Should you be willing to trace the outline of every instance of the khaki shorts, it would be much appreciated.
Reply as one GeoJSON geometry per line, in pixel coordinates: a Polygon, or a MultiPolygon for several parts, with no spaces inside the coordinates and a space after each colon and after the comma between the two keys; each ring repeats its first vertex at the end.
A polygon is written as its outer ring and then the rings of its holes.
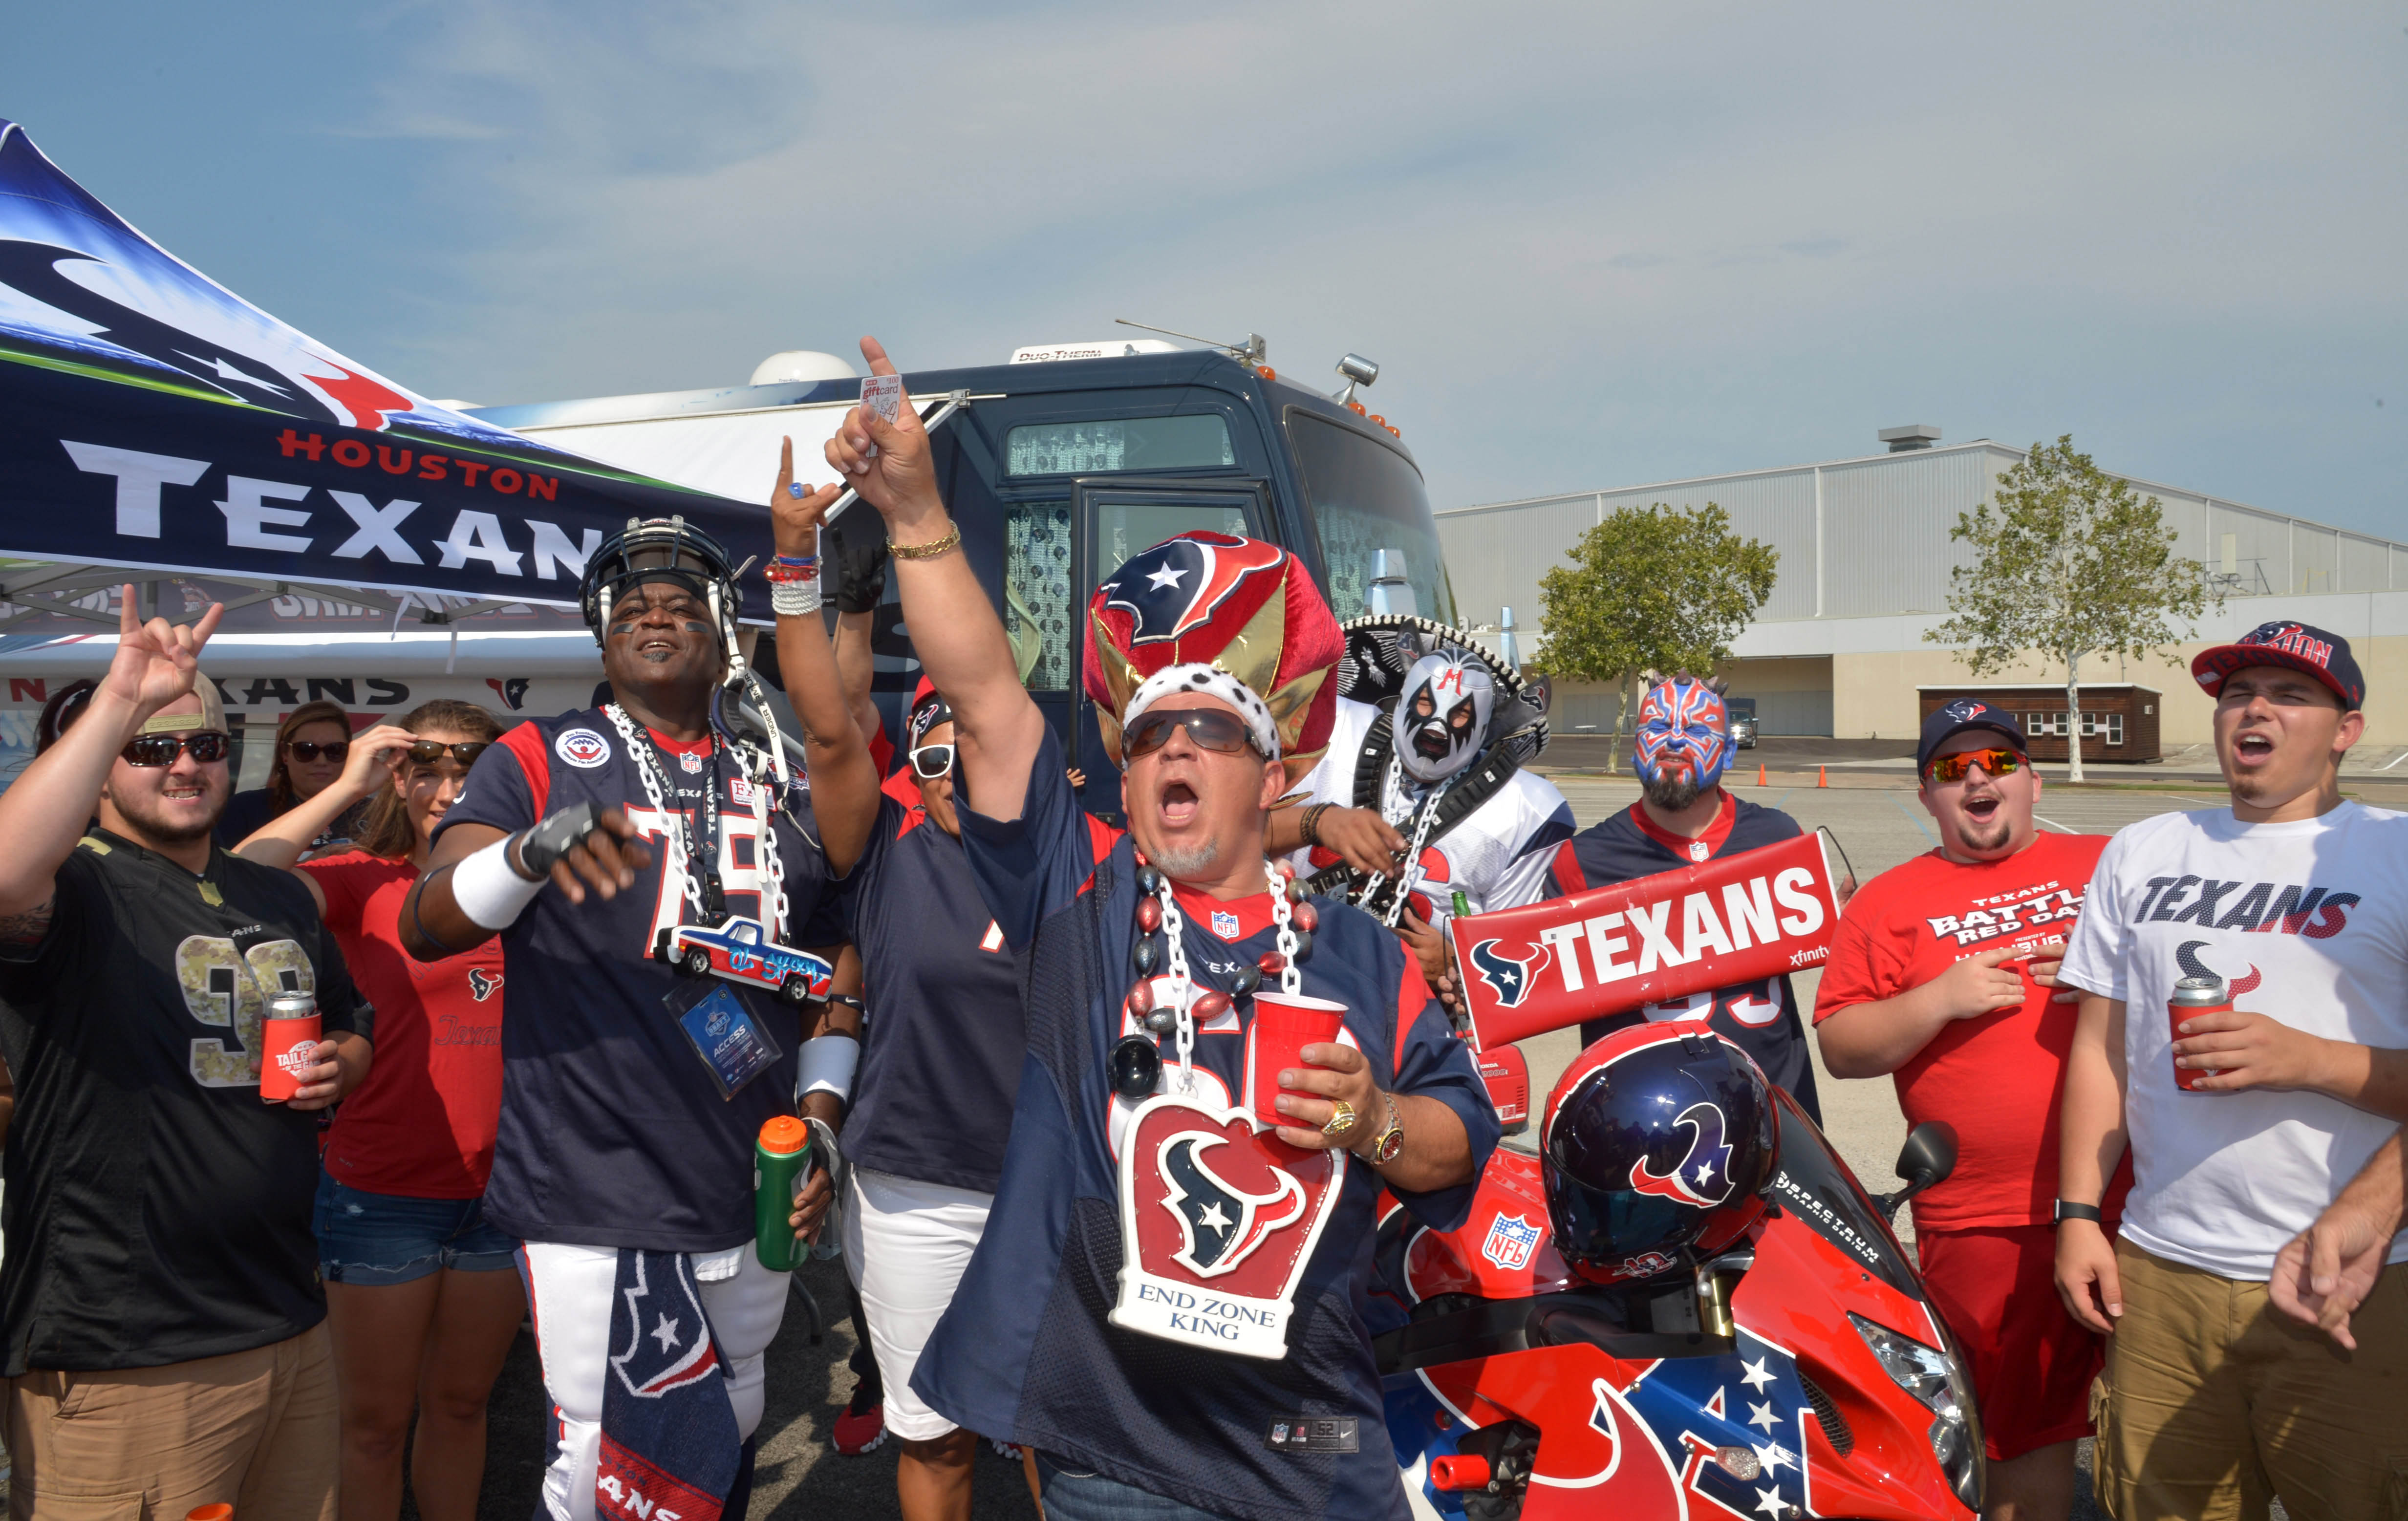
{"type": "Polygon", "coordinates": [[[2124,1306],[2094,1400],[2098,1437],[2095,1473],[2100,1503],[2117,1521],[2258,1521],[2275,1495],[2298,1521],[2408,1521],[2408,1264],[2389,1266],[2351,1322],[2358,1351],[2345,1353],[2315,1328],[2297,1324],[2272,1308],[2266,1283],[2233,1280],[2169,1261],[2119,1240],[2115,1249],[2124,1306]]]}
{"type": "Polygon", "coordinates": [[[32,1371],[7,1382],[7,1438],[15,1467],[8,1499],[10,1521],[136,1521],[183,1517],[199,1506],[228,1501],[239,1521],[334,1521],[338,1461],[338,1411],[329,1334],[323,1323],[292,1339],[239,1353],[147,1369],[94,1372],[32,1371]]]}

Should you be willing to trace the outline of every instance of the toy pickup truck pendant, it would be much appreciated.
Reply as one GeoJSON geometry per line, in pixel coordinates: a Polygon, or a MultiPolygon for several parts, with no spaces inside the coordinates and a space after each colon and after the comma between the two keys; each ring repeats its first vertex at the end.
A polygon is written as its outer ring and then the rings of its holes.
{"type": "Polygon", "coordinates": [[[714,926],[683,926],[659,931],[652,952],[654,957],[690,977],[716,977],[744,987],[774,993],[792,1007],[826,998],[832,983],[832,967],[821,958],[777,943],[758,919],[732,915],[714,926]]]}

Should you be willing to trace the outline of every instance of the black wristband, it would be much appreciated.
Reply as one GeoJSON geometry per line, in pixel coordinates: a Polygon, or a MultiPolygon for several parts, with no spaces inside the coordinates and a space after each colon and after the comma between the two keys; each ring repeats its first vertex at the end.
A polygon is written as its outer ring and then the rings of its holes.
{"type": "Polygon", "coordinates": [[[2103,1213],[2098,1206],[2071,1201],[2060,1198],[2055,1201],[2055,1220],[2058,1225],[2070,1219],[2080,1219],[2103,1226],[2103,1213]]]}
{"type": "Polygon", "coordinates": [[[583,842],[599,828],[599,810],[592,801],[584,801],[554,812],[525,832],[520,839],[515,854],[535,882],[542,881],[561,856],[583,842]]]}

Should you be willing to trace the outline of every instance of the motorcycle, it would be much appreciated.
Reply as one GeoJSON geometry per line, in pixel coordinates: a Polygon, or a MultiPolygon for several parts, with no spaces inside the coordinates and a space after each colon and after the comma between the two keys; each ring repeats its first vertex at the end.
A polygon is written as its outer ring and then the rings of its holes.
{"type": "Polygon", "coordinates": [[[1878,1199],[1866,1192],[1795,1100],[1774,1089],[1779,1154],[1763,1220],[1711,1261],[1640,1263],[1643,1280],[1603,1287],[1578,1279],[1553,1247],[1540,1156],[1500,1146],[1486,1168],[1464,1227],[1430,1231],[1398,1207],[1383,1208],[1373,1282],[1375,1352],[1384,1383],[1386,1421],[1416,1516],[1469,1521],[1856,1518],[1859,1521],[1926,1521],[1978,1515],[1984,1483],[1984,1443],[1967,1364],[1888,1224],[1899,1205],[1948,1176],[1956,1162],[1956,1135],[1943,1124],[1917,1126],[1898,1159],[1905,1188],[1878,1199]]]}

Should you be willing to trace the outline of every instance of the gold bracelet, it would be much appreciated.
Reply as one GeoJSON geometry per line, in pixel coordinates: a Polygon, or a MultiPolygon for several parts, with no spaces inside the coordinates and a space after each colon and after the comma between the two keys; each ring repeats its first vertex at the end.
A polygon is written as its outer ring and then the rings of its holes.
{"type": "Polygon", "coordinates": [[[947,535],[938,540],[909,546],[897,545],[891,538],[886,541],[889,554],[897,559],[914,560],[934,559],[960,547],[963,538],[958,524],[954,523],[947,535]]]}

